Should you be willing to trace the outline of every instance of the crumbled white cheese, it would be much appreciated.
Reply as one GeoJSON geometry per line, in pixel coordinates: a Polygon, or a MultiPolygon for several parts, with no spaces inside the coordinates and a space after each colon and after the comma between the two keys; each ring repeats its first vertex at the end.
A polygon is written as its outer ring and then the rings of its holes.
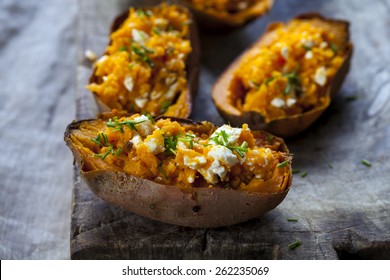
{"type": "Polygon", "coordinates": [[[169,88],[167,92],[165,93],[165,97],[168,99],[173,99],[177,91],[178,86],[178,82],[177,82],[173,84],[169,87],[169,88]]]}
{"type": "MultiPolygon", "coordinates": [[[[241,128],[234,128],[228,125],[224,125],[220,127],[209,137],[211,138],[215,137],[219,134],[218,141],[224,143],[225,141],[222,135],[219,135],[221,131],[224,131],[228,137],[228,143],[225,144],[231,144],[229,145],[236,143],[239,138],[241,134],[242,130],[241,128]]],[[[210,142],[214,142],[215,143],[213,140],[210,140],[210,142]]]]}
{"type": "Polygon", "coordinates": [[[271,152],[272,151],[268,148],[266,148],[265,151],[265,153],[270,154],[271,152]]]}
{"type": "Polygon", "coordinates": [[[313,57],[313,52],[311,51],[307,51],[305,54],[305,59],[312,59],[313,57]]]}
{"type": "Polygon", "coordinates": [[[137,135],[134,135],[132,139],[128,141],[131,143],[137,148],[138,148],[141,143],[142,145],[142,137],[141,139],[140,135],[136,134],[137,135]]]}
{"type": "Polygon", "coordinates": [[[134,85],[134,81],[132,77],[130,76],[126,76],[124,80],[124,85],[126,89],[130,92],[133,90],[134,85]]]}
{"type": "Polygon", "coordinates": [[[228,170],[223,166],[222,166],[218,160],[214,160],[212,164],[209,168],[209,172],[210,171],[215,174],[219,176],[222,182],[224,180],[228,172],[228,170]]]}
{"type": "Polygon", "coordinates": [[[238,10],[243,10],[247,8],[248,7],[248,3],[244,1],[239,3],[238,4],[237,6],[238,10]]]}
{"type": "Polygon", "coordinates": [[[147,147],[150,152],[156,155],[164,151],[165,149],[163,145],[160,145],[160,144],[156,138],[150,138],[148,137],[144,142],[144,143],[147,147]]]}
{"type": "Polygon", "coordinates": [[[134,100],[136,105],[140,108],[144,108],[144,107],[148,101],[148,99],[146,98],[139,97],[141,98],[137,98],[134,100]]]}
{"type": "Polygon", "coordinates": [[[312,40],[310,39],[302,39],[301,42],[304,47],[311,49],[314,45],[312,40]]]}
{"type": "Polygon", "coordinates": [[[141,136],[145,137],[148,135],[152,134],[154,127],[153,125],[147,116],[143,115],[140,116],[133,119],[136,122],[142,122],[136,125],[138,132],[141,136]]]}
{"type": "Polygon", "coordinates": [[[154,21],[155,24],[158,25],[166,25],[168,24],[168,20],[161,18],[156,18],[154,21]]]}
{"type": "Polygon", "coordinates": [[[192,169],[198,169],[207,162],[206,158],[204,156],[200,156],[192,157],[184,156],[183,161],[184,161],[184,165],[191,168],[192,169]]]}
{"type": "Polygon", "coordinates": [[[159,98],[160,96],[161,98],[162,92],[152,91],[151,95],[150,99],[151,97],[151,100],[155,100],[159,98]]]}
{"type": "Polygon", "coordinates": [[[280,52],[282,57],[286,60],[288,60],[289,56],[289,48],[286,46],[284,46],[282,47],[280,52]]]}
{"type": "Polygon", "coordinates": [[[108,57],[107,55],[103,55],[102,57],[98,59],[96,63],[99,64],[100,64],[105,61],[108,57]]]}
{"type": "Polygon", "coordinates": [[[319,47],[322,49],[326,48],[328,45],[329,44],[325,41],[324,41],[320,43],[319,47]]]}
{"type": "Polygon", "coordinates": [[[104,82],[107,81],[108,77],[107,76],[103,76],[102,78],[104,82]]]}
{"type": "Polygon", "coordinates": [[[277,108],[280,108],[285,106],[285,101],[282,99],[277,97],[275,98],[271,101],[271,105],[277,108]]]}
{"type": "Polygon", "coordinates": [[[185,53],[179,53],[178,56],[179,59],[183,59],[185,55],[183,54],[185,53]]]}
{"type": "Polygon", "coordinates": [[[256,179],[261,179],[263,177],[259,174],[258,174],[256,175],[255,176],[256,179]]]}
{"type": "Polygon", "coordinates": [[[297,101],[296,99],[292,98],[288,98],[286,103],[288,107],[290,107],[294,105],[297,101]]]}
{"type": "Polygon", "coordinates": [[[171,73],[171,74],[168,75],[165,79],[165,81],[166,85],[170,85],[174,83],[176,80],[176,75],[171,73]]]}
{"type": "Polygon", "coordinates": [[[218,181],[217,175],[213,173],[210,169],[206,169],[202,168],[203,169],[199,169],[198,171],[208,183],[213,184],[217,183],[218,181]]]}
{"type": "Polygon", "coordinates": [[[150,38],[148,34],[141,30],[136,29],[132,29],[132,36],[134,41],[144,46],[149,39],[150,38]]]}
{"type": "Polygon", "coordinates": [[[84,55],[89,61],[94,62],[97,58],[97,57],[96,53],[89,49],[87,49],[86,51],[85,49],[84,55]]]}
{"type": "Polygon", "coordinates": [[[195,178],[193,177],[195,176],[189,176],[187,179],[188,183],[192,184],[193,183],[195,178]]]}
{"type": "Polygon", "coordinates": [[[208,156],[212,157],[212,158],[221,162],[229,168],[239,162],[238,158],[237,157],[231,150],[224,146],[218,145],[217,146],[213,146],[208,153],[208,156]]]}
{"type": "Polygon", "coordinates": [[[325,85],[327,81],[326,68],[323,66],[322,66],[318,68],[317,69],[315,73],[314,80],[318,85],[323,86],[325,85]]]}

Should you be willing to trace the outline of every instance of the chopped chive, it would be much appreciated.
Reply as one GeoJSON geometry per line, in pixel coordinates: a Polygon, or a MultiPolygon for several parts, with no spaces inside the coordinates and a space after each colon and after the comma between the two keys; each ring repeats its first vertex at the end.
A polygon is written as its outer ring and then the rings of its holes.
{"type": "Polygon", "coordinates": [[[221,130],[221,132],[220,132],[222,137],[223,137],[224,142],[227,144],[228,142],[228,138],[229,138],[226,132],[227,131],[221,130]]]}
{"type": "Polygon", "coordinates": [[[145,49],[141,49],[137,47],[137,46],[133,44],[132,47],[132,51],[137,55],[152,68],[155,66],[154,64],[146,54],[145,51],[145,49]]]}
{"type": "Polygon", "coordinates": [[[162,106],[160,112],[161,113],[165,113],[170,105],[171,105],[171,101],[164,101],[162,104],[162,106]]]}
{"type": "Polygon", "coordinates": [[[120,51],[128,51],[126,46],[122,46],[117,50],[120,51]]]}
{"type": "Polygon", "coordinates": [[[100,141],[100,134],[98,134],[96,138],[90,138],[90,140],[99,146],[102,146],[103,147],[102,143],[100,141]]]}
{"type": "Polygon", "coordinates": [[[260,84],[255,81],[251,80],[253,81],[249,81],[258,89],[260,86],[260,84]]]}
{"type": "Polygon", "coordinates": [[[154,123],[155,125],[155,120],[154,119],[150,114],[146,114],[146,115],[153,125],[154,123]]]}
{"type": "Polygon", "coordinates": [[[166,52],[167,55],[169,55],[174,51],[174,47],[170,46],[170,48],[169,46],[166,52]]]}
{"type": "Polygon", "coordinates": [[[103,133],[101,133],[102,135],[105,146],[107,146],[109,143],[107,135],[103,133]]]}
{"type": "Polygon", "coordinates": [[[308,46],[307,46],[304,44],[303,44],[300,46],[306,50],[306,51],[310,51],[312,48],[308,46]]]}
{"type": "Polygon", "coordinates": [[[304,171],[301,175],[302,178],[306,177],[308,174],[308,172],[304,171]]]}
{"type": "Polygon", "coordinates": [[[296,174],[301,172],[300,171],[299,169],[294,169],[293,171],[292,169],[292,174],[296,174]]]}
{"type": "Polygon", "coordinates": [[[147,46],[142,46],[141,44],[141,48],[145,50],[146,53],[153,54],[155,53],[155,51],[146,47],[147,46]]]}
{"type": "Polygon", "coordinates": [[[132,69],[134,67],[134,63],[129,63],[128,65],[128,69],[132,69]]]}
{"type": "Polygon", "coordinates": [[[330,47],[334,54],[336,55],[338,50],[336,44],[332,43],[330,43],[330,47]]]}
{"type": "Polygon", "coordinates": [[[267,78],[264,82],[265,85],[268,86],[268,84],[274,80],[276,78],[272,77],[268,77],[270,78],[267,78]]]}
{"type": "Polygon", "coordinates": [[[295,242],[288,244],[288,248],[291,250],[293,250],[300,246],[302,243],[301,241],[295,241],[295,242]]]}
{"type": "Polygon", "coordinates": [[[161,35],[161,31],[157,28],[154,28],[152,29],[153,33],[154,33],[159,36],[161,35]]]}
{"type": "Polygon", "coordinates": [[[117,149],[116,155],[117,157],[120,156],[121,152],[122,154],[123,149],[122,148],[118,148],[118,151],[117,149]]]}
{"type": "Polygon", "coordinates": [[[280,168],[287,166],[289,163],[289,161],[287,160],[283,162],[278,164],[277,167],[280,168]]]}
{"type": "Polygon", "coordinates": [[[272,142],[272,141],[274,137],[272,134],[267,134],[267,140],[268,142],[272,142]]]}
{"type": "Polygon", "coordinates": [[[362,162],[361,163],[367,166],[367,167],[371,167],[372,166],[371,162],[365,159],[364,159],[360,161],[362,162]]]}
{"type": "Polygon", "coordinates": [[[298,219],[294,218],[288,218],[287,221],[290,222],[298,222],[298,219]]]}
{"type": "Polygon", "coordinates": [[[168,178],[162,167],[163,162],[161,162],[158,166],[158,168],[160,172],[163,176],[165,179],[166,180],[168,180],[168,178]]]}
{"type": "Polygon", "coordinates": [[[285,95],[289,94],[292,89],[297,89],[299,85],[300,82],[297,74],[296,71],[293,71],[293,72],[286,74],[282,75],[287,78],[287,85],[283,92],[285,95]]]}
{"type": "Polygon", "coordinates": [[[143,17],[149,17],[153,14],[152,13],[150,10],[146,10],[146,11],[142,9],[138,9],[137,11],[136,9],[136,14],[137,12],[138,16],[143,17]]]}

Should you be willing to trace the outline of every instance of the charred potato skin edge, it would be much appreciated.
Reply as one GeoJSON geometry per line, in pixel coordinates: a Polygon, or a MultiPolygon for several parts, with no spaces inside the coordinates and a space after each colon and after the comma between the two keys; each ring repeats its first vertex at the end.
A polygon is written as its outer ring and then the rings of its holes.
{"type": "Polygon", "coordinates": [[[328,86],[328,92],[330,99],[327,104],[315,108],[302,114],[295,115],[287,117],[274,119],[267,123],[263,115],[255,111],[233,112],[228,110],[239,111],[230,104],[219,104],[224,101],[227,102],[225,98],[220,98],[227,89],[234,72],[239,66],[241,61],[247,52],[252,49],[257,47],[263,40],[265,36],[277,26],[280,22],[271,23],[257,41],[244,51],[239,57],[235,59],[221,75],[213,86],[212,93],[212,98],[221,116],[233,125],[238,126],[245,122],[252,128],[258,130],[265,130],[275,135],[282,137],[290,137],[294,136],[308,128],[329,106],[331,101],[339,90],[350,68],[350,62],[353,51],[353,45],[350,41],[349,26],[349,22],[341,20],[331,19],[326,18],[317,13],[307,13],[294,17],[294,19],[319,19],[331,23],[344,25],[346,33],[346,51],[344,61],[333,78],[331,85],[328,86]]]}
{"type": "MultiPolygon", "coordinates": [[[[193,103],[197,95],[199,78],[200,68],[199,62],[201,53],[200,52],[200,44],[198,32],[196,24],[197,23],[193,20],[193,16],[190,10],[183,5],[176,4],[181,8],[186,10],[189,14],[191,22],[189,30],[189,37],[191,44],[192,50],[190,54],[187,59],[186,65],[187,77],[187,89],[178,96],[177,99],[178,100],[182,98],[186,107],[186,113],[181,117],[185,118],[189,117],[192,111],[193,103]]],[[[115,18],[111,26],[110,34],[117,30],[120,26],[127,18],[129,14],[129,11],[126,11],[115,18]]],[[[101,101],[95,92],[92,92],[96,103],[100,112],[109,112],[114,108],[110,108],[108,105],[101,101]]],[[[91,75],[89,79],[89,83],[98,82],[97,78],[95,74],[96,70],[95,66],[91,75]]],[[[138,6],[134,8],[150,9],[154,7],[148,6],[138,6]]]]}
{"type": "MultiPolygon", "coordinates": [[[[71,139],[72,130],[77,130],[83,122],[97,121],[90,119],[70,123],[67,127],[63,138],[71,150],[80,169],[80,174],[92,192],[107,202],[111,203],[138,215],[170,224],[196,228],[213,228],[232,225],[250,220],[261,216],[275,208],[283,201],[290,189],[292,182],[291,165],[288,176],[284,178],[285,190],[279,193],[261,193],[219,188],[197,188],[181,189],[176,186],[164,185],[128,174],[122,171],[112,170],[101,170],[83,171],[84,164],[83,158],[74,146],[71,139]],[[225,209],[229,210],[228,215],[225,209]]],[[[186,119],[166,117],[158,117],[171,119],[181,123],[193,125],[204,125],[204,122],[196,122],[186,119]]],[[[274,136],[274,140],[282,142],[278,150],[285,152],[291,160],[287,147],[282,139],[274,136]]]]}

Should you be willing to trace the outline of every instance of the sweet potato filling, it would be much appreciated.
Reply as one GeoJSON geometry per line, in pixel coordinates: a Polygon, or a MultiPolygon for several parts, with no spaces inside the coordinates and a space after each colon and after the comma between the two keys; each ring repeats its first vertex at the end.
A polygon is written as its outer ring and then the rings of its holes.
{"type": "Polygon", "coordinates": [[[97,95],[100,100],[111,108],[133,112],[147,112],[154,116],[163,114],[173,116],[180,116],[180,107],[184,104],[175,104],[180,93],[187,90],[186,61],[192,50],[189,35],[190,16],[187,10],[175,5],[160,4],[162,5],[146,10],[130,8],[128,17],[117,30],[110,35],[111,41],[104,54],[95,64],[95,72],[96,80],[86,87],[97,95]]]}
{"type": "Polygon", "coordinates": [[[330,99],[328,90],[335,75],[343,62],[346,51],[343,47],[343,43],[336,39],[331,26],[317,19],[294,19],[287,23],[273,26],[272,34],[267,37],[259,47],[251,50],[243,57],[240,67],[236,70],[229,89],[231,93],[230,99],[232,104],[241,111],[256,111],[262,114],[267,122],[279,118],[303,113],[328,103],[330,99]]]}
{"type": "Polygon", "coordinates": [[[225,125],[216,129],[211,123],[193,124],[180,123],[169,118],[156,120],[149,116],[136,114],[130,117],[120,117],[114,116],[107,120],[98,120],[91,122],[83,122],[78,129],[73,131],[71,135],[72,141],[82,156],[84,164],[83,171],[88,172],[98,169],[107,169],[120,170],[132,175],[167,185],[174,185],[182,188],[197,187],[220,187],[246,190],[252,192],[272,193],[284,191],[287,186],[291,171],[290,158],[281,148],[281,141],[265,133],[250,130],[246,123],[240,129],[225,125]]]}
{"type": "Polygon", "coordinates": [[[217,13],[226,15],[233,14],[237,13],[249,8],[259,1],[253,0],[188,0],[194,8],[206,12],[213,13],[217,13]]]}

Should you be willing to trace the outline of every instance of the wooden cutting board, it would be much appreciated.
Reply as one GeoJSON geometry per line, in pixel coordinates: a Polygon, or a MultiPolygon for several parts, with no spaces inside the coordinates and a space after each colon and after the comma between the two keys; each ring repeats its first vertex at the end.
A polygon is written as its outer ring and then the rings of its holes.
{"type": "MultiPolygon", "coordinates": [[[[285,201],[276,209],[262,217],[239,225],[215,229],[193,229],[165,224],[140,217],[106,203],[91,193],[79,176],[76,166],[71,227],[71,259],[390,259],[390,42],[388,31],[388,17],[390,6],[387,1],[377,1],[373,6],[370,0],[294,1],[277,1],[270,14],[248,26],[229,34],[201,34],[202,50],[200,88],[192,117],[196,120],[208,120],[218,124],[224,123],[211,103],[210,88],[217,77],[230,62],[263,32],[268,22],[286,20],[297,14],[307,11],[317,11],[325,15],[350,20],[355,51],[350,73],[337,97],[324,115],[306,132],[286,142],[294,155],[293,167],[307,173],[304,178],[299,174],[294,175],[293,186],[285,201]],[[288,249],[288,244],[300,240],[303,244],[294,250],[288,249]],[[365,158],[372,162],[371,169],[360,163],[365,158]],[[298,222],[288,222],[287,218],[296,218],[298,222]]],[[[83,54],[86,49],[92,49],[98,54],[102,53],[108,41],[109,26],[115,16],[129,7],[129,1],[81,0],[79,4],[79,25],[78,90],[76,95],[77,119],[92,118],[96,115],[96,106],[90,94],[84,87],[91,72],[91,65],[85,59],[83,54]]]]}

